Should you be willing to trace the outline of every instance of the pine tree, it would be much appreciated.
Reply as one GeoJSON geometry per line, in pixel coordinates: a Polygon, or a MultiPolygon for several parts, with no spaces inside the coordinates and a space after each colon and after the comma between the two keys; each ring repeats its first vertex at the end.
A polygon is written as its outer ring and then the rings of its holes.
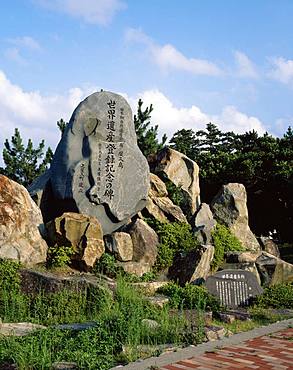
{"type": "Polygon", "coordinates": [[[47,169],[48,164],[52,161],[53,154],[50,146],[44,154],[45,144],[44,139],[40,142],[37,148],[34,148],[31,138],[29,139],[26,148],[24,145],[19,131],[16,127],[14,134],[11,139],[11,144],[6,138],[3,151],[3,159],[5,166],[4,168],[0,168],[0,173],[1,173],[15,181],[27,187],[30,184],[47,169]]]}
{"type": "Polygon", "coordinates": [[[134,121],[137,138],[138,145],[143,154],[147,157],[149,155],[155,153],[159,150],[163,148],[167,140],[166,134],[163,135],[161,142],[159,142],[157,137],[158,135],[158,125],[152,126],[150,127],[151,123],[150,121],[151,115],[153,108],[152,104],[144,110],[142,110],[143,101],[139,98],[138,105],[137,115],[134,115],[134,121]]]}
{"type": "Polygon", "coordinates": [[[62,117],[58,122],[57,120],[57,126],[61,132],[61,137],[62,137],[65,131],[66,127],[68,123],[69,122],[64,121],[62,117]]]}

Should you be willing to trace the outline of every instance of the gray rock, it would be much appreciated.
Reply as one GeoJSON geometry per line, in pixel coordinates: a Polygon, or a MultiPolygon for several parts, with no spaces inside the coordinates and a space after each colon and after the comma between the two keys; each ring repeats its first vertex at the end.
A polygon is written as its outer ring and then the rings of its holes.
{"type": "Polygon", "coordinates": [[[141,262],[130,261],[128,262],[119,262],[118,260],[117,264],[122,267],[124,271],[130,274],[133,274],[138,276],[141,277],[142,275],[151,271],[151,266],[149,263],[141,262]]]}
{"type": "MultiPolygon", "coordinates": [[[[56,149],[50,169],[50,180],[46,183],[41,208],[46,221],[51,220],[65,212],[77,212],[96,217],[101,224],[104,234],[109,234],[128,222],[128,220],[145,206],[149,187],[149,168],[146,159],[138,148],[131,108],[122,96],[109,92],[102,91],[89,96],[76,108],[56,149]]],[[[41,180],[30,188],[31,194],[35,195],[43,185],[41,180]]]]}
{"type": "Polygon", "coordinates": [[[164,306],[168,304],[170,300],[169,297],[168,297],[161,295],[157,295],[153,296],[146,296],[145,299],[152,304],[157,307],[163,308],[164,306]]]}
{"type": "Polygon", "coordinates": [[[173,222],[178,222],[187,223],[187,221],[186,217],[180,207],[176,205],[167,197],[154,197],[152,200],[154,204],[158,207],[160,211],[162,211],[167,220],[173,222]]]}
{"type": "Polygon", "coordinates": [[[222,339],[231,335],[231,333],[228,329],[222,328],[224,327],[208,326],[210,327],[205,327],[205,334],[208,341],[213,341],[217,340],[222,339]]]}
{"type": "Polygon", "coordinates": [[[115,281],[107,277],[101,275],[97,276],[85,273],[79,274],[56,274],[49,272],[43,272],[31,269],[20,269],[21,285],[21,292],[28,294],[37,294],[41,291],[45,293],[56,293],[64,290],[64,289],[75,292],[83,291],[86,289],[102,291],[110,294],[116,287],[115,281]]]}
{"type": "Polygon", "coordinates": [[[234,251],[230,251],[225,253],[225,259],[227,263],[255,263],[257,259],[261,254],[261,251],[255,252],[244,252],[234,251]]]}
{"type": "Polygon", "coordinates": [[[146,206],[142,213],[145,217],[152,217],[161,222],[182,222],[187,223],[186,217],[180,207],[176,205],[168,198],[168,194],[166,186],[162,180],[157,176],[151,173],[150,182],[150,188],[149,192],[146,206]]]}
{"type": "Polygon", "coordinates": [[[78,369],[78,367],[77,363],[73,362],[66,362],[62,361],[64,362],[56,362],[52,364],[52,370],[71,370],[78,369]]]}
{"type": "Polygon", "coordinates": [[[146,327],[150,329],[156,329],[160,327],[159,323],[157,321],[149,319],[143,319],[142,322],[142,324],[146,327]]]}
{"type": "Polygon", "coordinates": [[[260,236],[262,237],[259,238],[262,249],[268,253],[273,255],[276,257],[280,258],[280,253],[278,247],[271,238],[267,237],[260,236]]]}
{"type": "Polygon", "coordinates": [[[25,336],[37,330],[42,330],[47,328],[48,327],[42,325],[26,322],[21,322],[19,323],[1,323],[0,326],[0,336],[25,336]]]}
{"type": "Polygon", "coordinates": [[[129,230],[130,235],[132,239],[133,245],[133,262],[146,263],[151,267],[154,265],[157,255],[158,236],[155,232],[147,223],[140,219],[137,219],[131,226],[129,230]]]}
{"type": "Polygon", "coordinates": [[[172,280],[177,281],[181,285],[198,280],[206,279],[210,271],[210,264],[213,258],[214,252],[214,248],[211,244],[207,246],[203,245],[185,254],[179,255],[176,256],[173,265],[169,269],[169,276],[172,280]]]}
{"type": "Polygon", "coordinates": [[[150,173],[150,184],[149,195],[151,198],[156,197],[166,197],[168,196],[168,192],[165,184],[158,176],[152,173],[150,173]]]}
{"type": "Polygon", "coordinates": [[[132,240],[130,235],[124,232],[116,232],[114,233],[106,236],[105,239],[105,243],[106,247],[110,252],[114,254],[116,258],[120,261],[131,261],[133,257],[133,245],[132,240]]]}
{"type": "Polygon", "coordinates": [[[142,213],[142,218],[145,217],[152,217],[156,219],[157,221],[162,222],[169,222],[168,218],[160,207],[156,205],[152,199],[153,198],[148,197],[146,205],[146,207],[142,210],[141,215],[142,213]]]}
{"type": "Polygon", "coordinates": [[[25,265],[30,266],[46,261],[47,245],[41,234],[44,228],[42,216],[40,210],[31,198],[27,190],[21,185],[0,174],[0,258],[11,259],[18,261],[25,265]]]}
{"type": "Polygon", "coordinates": [[[247,197],[246,191],[244,185],[236,183],[230,183],[223,186],[213,200],[210,206],[215,219],[229,228],[232,233],[238,238],[247,250],[256,251],[260,251],[260,246],[256,238],[249,227],[248,220],[247,197]]]}
{"type": "Polygon", "coordinates": [[[202,203],[198,211],[195,215],[194,220],[194,231],[199,233],[199,242],[203,244],[211,244],[212,240],[212,236],[211,234],[214,229],[216,225],[216,221],[214,220],[213,215],[208,204],[204,203],[202,203]]]}
{"type": "Polygon", "coordinates": [[[263,251],[256,261],[256,265],[258,269],[263,285],[267,286],[268,285],[274,285],[282,283],[289,283],[293,282],[293,265],[289,263],[284,261],[277,257],[264,251],[263,251]]]}
{"type": "Polygon", "coordinates": [[[200,203],[199,173],[199,168],[197,164],[185,155],[173,149],[167,147],[161,150],[151,164],[152,171],[164,179],[168,180],[181,189],[183,197],[186,199],[186,208],[184,211],[189,219],[192,217],[199,207],[200,203]]]}
{"type": "Polygon", "coordinates": [[[154,281],[150,282],[143,282],[133,283],[132,286],[140,291],[144,294],[150,296],[150,295],[154,295],[157,291],[158,290],[163,287],[169,283],[168,281],[154,281]]]}

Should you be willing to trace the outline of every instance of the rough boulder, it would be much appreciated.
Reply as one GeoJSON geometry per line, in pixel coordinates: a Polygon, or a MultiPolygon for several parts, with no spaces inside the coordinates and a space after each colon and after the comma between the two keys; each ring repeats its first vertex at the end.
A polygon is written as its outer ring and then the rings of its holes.
{"type": "Polygon", "coordinates": [[[0,174],[0,258],[12,259],[20,262],[25,265],[34,265],[46,261],[47,245],[40,233],[43,228],[43,221],[41,213],[39,209],[31,198],[28,192],[24,187],[0,174]]]}
{"type": "Polygon", "coordinates": [[[96,218],[80,214],[68,212],[48,223],[46,225],[49,243],[58,247],[68,246],[73,248],[74,254],[72,258],[73,262],[77,263],[79,268],[86,269],[93,267],[94,263],[101,257],[105,250],[101,225],[96,218]]]}
{"type": "Polygon", "coordinates": [[[256,238],[250,229],[248,222],[247,195],[244,185],[237,183],[230,183],[223,186],[213,200],[210,206],[215,219],[229,228],[232,233],[239,239],[245,248],[252,251],[257,251],[261,249],[256,238]]]}

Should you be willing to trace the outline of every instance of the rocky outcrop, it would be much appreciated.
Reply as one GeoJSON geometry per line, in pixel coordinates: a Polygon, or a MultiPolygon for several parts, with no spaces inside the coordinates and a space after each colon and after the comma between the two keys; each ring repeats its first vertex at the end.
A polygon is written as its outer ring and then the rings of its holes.
{"type": "Polygon", "coordinates": [[[133,256],[133,245],[132,240],[130,235],[124,232],[116,232],[114,233],[106,236],[105,239],[105,245],[109,252],[110,252],[115,255],[116,259],[123,262],[130,261],[132,260],[133,256]]]}
{"type": "Polygon", "coordinates": [[[12,259],[20,262],[25,265],[34,265],[46,261],[47,245],[40,233],[43,229],[43,219],[40,211],[24,187],[0,174],[0,258],[12,259]]]}
{"type": "Polygon", "coordinates": [[[264,237],[262,236],[258,239],[260,240],[260,244],[263,250],[270,254],[274,255],[276,257],[280,258],[280,253],[278,247],[271,238],[267,237],[264,237]]]}
{"type": "Polygon", "coordinates": [[[206,279],[210,271],[210,265],[212,261],[214,254],[214,247],[211,245],[203,245],[189,252],[184,255],[178,255],[175,259],[174,263],[169,269],[169,277],[173,280],[178,281],[179,285],[184,285],[185,283],[204,280],[206,279]]]}
{"type": "Polygon", "coordinates": [[[137,219],[130,227],[128,231],[131,237],[133,244],[133,262],[145,263],[149,265],[150,267],[154,265],[157,255],[158,236],[155,232],[147,223],[140,219],[137,219]]]}
{"type": "Polygon", "coordinates": [[[151,174],[150,179],[150,188],[146,206],[142,213],[145,217],[152,217],[161,222],[182,222],[187,223],[187,220],[183,212],[180,207],[174,204],[168,197],[168,193],[166,187],[164,183],[157,175],[151,174]]]}
{"type": "Polygon", "coordinates": [[[77,263],[79,268],[86,269],[93,267],[94,263],[101,257],[105,250],[101,225],[96,218],[80,214],[68,212],[46,224],[48,241],[51,245],[55,245],[59,247],[68,246],[72,246],[74,253],[72,259],[73,263],[77,263]]]}
{"type": "Polygon", "coordinates": [[[125,272],[136,275],[139,277],[140,277],[146,273],[150,272],[151,270],[151,266],[149,263],[141,262],[130,261],[128,262],[117,262],[118,266],[121,266],[125,272]]]}
{"type": "Polygon", "coordinates": [[[21,291],[26,294],[30,294],[35,295],[41,293],[54,293],[61,292],[65,289],[74,292],[84,292],[85,289],[94,290],[111,293],[116,287],[116,281],[102,275],[97,276],[86,273],[77,273],[73,270],[68,274],[54,273],[29,269],[20,269],[21,287],[21,291]]]}
{"type": "Polygon", "coordinates": [[[223,186],[213,200],[210,206],[215,219],[229,228],[232,233],[239,239],[244,247],[249,250],[254,251],[260,250],[259,243],[249,227],[248,220],[247,197],[246,191],[244,185],[236,183],[230,183],[223,186]]]}
{"type": "Polygon", "coordinates": [[[150,198],[161,197],[166,197],[168,196],[168,192],[165,184],[158,176],[152,173],[150,173],[150,187],[149,192],[148,194],[150,198]]]}
{"type": "Polygon", "coordinates": [[[182,191],[182,195],[186,201],[186,209],[183,210],[188,219],[192,217],[199,207],[200,203],[199,172],[199,168],[196,163],[183,154],[170,148],[166,147],[158,153],[155,159],[152,159],[151,166],[152,171],[163,179],[171,182],[182,191]]]}
{"type": "Polygon", "coordinates": [[[193,222],[194,227],[194,231],[197,233],[199,242],[202,244],[211,244],[212,240],[212,232],[214,229],[216,225],[216,221],[214,220],[213,215],[208,204],[204,203],[202,203],[197,213],[195,214],[193,222]]]}
{"type": "Polygon", "coordinates": [[[0,336],[18,336],[16,337],[24,336],[28,335],[38,330],[48,329],[46,328],[48,327],[41,325],[37,324],[28,322],[22,322],[18,323],[0,323],[0,336]]]}
{"type": "Polygon", "coordinates": [[[256,265],[258,269],[261,278],[262,284],[266,286],[271,285],[275,285],[281,283],[288,283],[293,282],[293,265],[284,261],[277,257],[273,255],[263,251],[256,261],[256,265]]]}

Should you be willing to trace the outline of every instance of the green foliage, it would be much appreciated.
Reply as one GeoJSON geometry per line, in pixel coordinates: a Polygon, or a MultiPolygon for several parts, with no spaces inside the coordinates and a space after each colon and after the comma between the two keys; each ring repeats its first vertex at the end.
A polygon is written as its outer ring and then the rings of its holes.
{"type": "Polygon", "coordinates": [[[159,238],[158,253],[154,269],[155,272],[158,272],[167,268],[171,266],[173,262],[174,258],[177,253],[183,252],[187,252],[197,247],[198,243],[193,234],[190,225],[186,223],[181,223],[177,222],[171,223],[162,223],[156,220],[152,219],[146,219],[146,221],[156,232],[159,238]]]}
{"type": "Polygon", "coordinates": [[[293,309],[293,284],[278,284],[273,286],[265,288],[264,293],[256,298],[256,305],[260,307],[266,308],[271,307],[271,308],[288,309],[293,309]]]}
{"type": "Polygon", "coordinates": [[[156,273],[153,271],[144,274],[140,277],[136,276],[136,275],[125,272],[122,267],[118,265],[114,255],[108,253],[104,253],[100,259],[95,264],[93,272],[97,274],[103,274],[108,276],[114,279],[121,278],[125,281],[130,283],[141,282],[146,282],[151,281],[156,279],[156,273]]]}
{"type": "Polygon", "coordinates": [[[52,159],[53,155],[50,146],[44,154],[45,144],[43,139],[35,149],[30,138],[25,148],[19,131],[16,127],[14,134],[11,139],[11,144],[6,138],[3,151],[3,159],[5,166],[4,168],[0,168],[0,173],[25,186],[26,187],[32,183],[34,179],[44,173],[52,159]]]}
{"type": "Polygon", "coordinates": [[[47,259],[47,263],[48,267],[63,267],[69,264],[72,256],[74,253],[73,247],[71,246],[60,246],[54,245],[56,246],[51,246],[48,248],[47,259]]]}
{"type": "Polygon", "coordinates": [[[115,258],[114,255],[108,253],[104,253],[101,257],[96,263],[94,267],[94,273],[98,273],[103,274],[115,279],[119,276],[124,274],[124,271],[121,266],[118,266],[115,258]]]}
{"type": "MultiPolygon", "coordinates": [[[[140,293],[131,288],[124,280],[118,279],[115,294],[115,301],[111,300],[98,315],[87,318],[95,321],[95,327],[79,332],[74,332],[70,330],[59,330],[55,328],[36,332],[28,336],[19,338],[15,337],[0,338],[0,365],[16,363],[18,369],[51,369],[54,362],[63,361],[77,362],[79,369],[107,369],[113,366],[123,357],[124,362],[135,360],[141,355],[137,349],[139,345],[154,345],[164,343],[178,343],[182,338],[182,333],[184,329],[184,320],[170,317],[167,309],[159,309],[147,302],[140,293]],[[151,328],[141,323],[144,318],[158,321],[158,328],[151,328]],[[122,346],[127,347],[127,353],[121,356],[122,346]]],[[[73,294],[72,301],[65,301],[63,296],[55,297],[49,305],[53,308],[56,304],[55,312],[62,311],[62,305],[64,310],[70,310],[70,306],[82,307],[86,301],[90,301],[92,305],[99,301],[98,297],[93,301],[86,295],[86,300],[74,302],[77,297],[73,294]],[[58,304],[58,297],[62,302],[58,304]]],[[[46,307],[46,304],[39,304],[39,313],[46,307]]],[[[45,313],[37,316],[41,319],[45,319],[45,313]]],[[[77,313],[73,312],[72,320],[76,318],[77,313]]],[[[50,323],[47,318],[44,323],[50,323]]],[[[37,301],[43,299],[36,297],[37,301]]],[[[65,317],[59,317],[61,321],[65,317]]]]}
{"type": "Polygon", "coordinates": [[[19,370],[32,369],[52,369],[53,363],[61,361],[76,362],[79,369],[95,369],[106,370],[110,368],[115,364],[113,352],[113,337],[102,324],[97,322],[95,328],[75,333],[71,331],[51,329],[43,330],[31,335],[23,337],[3,337],[0,341],[0,353],[1,363],[11,364],[16,363],[19,370]]]}
{"type": "Polygon", "coordinates": [[[68,122],[64,121],[62,117],[58,122],[57,120],[57,126],[61,133],[61,137],[62,137],[68,124],[68,122]]]}
{"type": "Polygon", "coordinates": [[[225,252],[232,251],[245,251],[241,243],[231,232],[225,225],[217,224],[213,232],[212,231],[212,236],[213,244],[215,249],[214,256],[211,266],[213,270],[216,270],[219,266],[224,260],[224,256],[225,252]]]}
{"type": "Polygon", "coordinates": [[[170,297],[169,303],[171,307],[176,308],[182,308],[191,309],[196,308],[200,310],[210,310],[214,312],[218,312],[220,308],[220,305],[217,299],[210,294],[208,292],[205,287],[195,285],[191,284],[186,284],[183,288],[175,283],[169,283],[169,284],[160,288],[158,292],[170,297]]]}
{"type": "Polygon", "coordinates": [[[17,291],[19,290],[20,282],[20,277],[18,271],[20,267],[20,263],[16,262],[12,260],[8,260],[0,259],[0,285],[1,289],[0,292],[4,290],[6,290],[12,292],[17,291]]]}
{"type": "Polygon", "coordinates": [[[165,181],[165,183],[168,193],[169,198],[171,199],[174,204],[179,206],[183,210],[185,210],[186,206],[186,200],[183,193],[181,189],[181,186],[177,186],[170,181],[165,181]]]}
{"type": "Polygon", "coordinates": [[[288,316],[284,315],[284,314],[272,311],[270,308],[266,308],[258,306],[255,306],[251,308],[250,307],[249,312],[250,316],[253,321],[263,326],[264,325],[268,325],[278,321],[288,319],[288,316]]]}
{"type": "Polygon", "coordinates": [[[235,134],[231,132],[221,132],[216,125],[208,123],[205,130],[193,131],[184,129],[176,132],[170,141],[171,147],[182,152],[197,162],[200,168],[201,196],[204,202],[209,203],[223,183],[236,182],[245,184],[248,194],[248,204],[251,224],[255,233],[266,235],[271,230],[276,229],[285,241],[292,241],[291,225],[293,221],[293,200],[292,196],[293,176],[293,131],[290,126],[286,133],[279,139],[266,133],[260,137],[256,131],[252,131],[241,134],[235,134]],[[274,208],[273,214],[269,211],[274,208]]]}
{"type": "Polygon", "coordinates": [[[151,125],[150,121],[151,115],[153,108],[152,104],[143,111],[142,108],[143,103],[141,99],[139,99],[138,104],[138,108],[137,113],[134,117],[134,123],[137,136],[137,140],[139,148],[146,157],[151,154],[155,153],[159,150],[163,148],[167,140],[166,134],[163,137],[160,143],[157,138],[158,134],[158,125],[154,126],[149,126],[151,125]]]}

